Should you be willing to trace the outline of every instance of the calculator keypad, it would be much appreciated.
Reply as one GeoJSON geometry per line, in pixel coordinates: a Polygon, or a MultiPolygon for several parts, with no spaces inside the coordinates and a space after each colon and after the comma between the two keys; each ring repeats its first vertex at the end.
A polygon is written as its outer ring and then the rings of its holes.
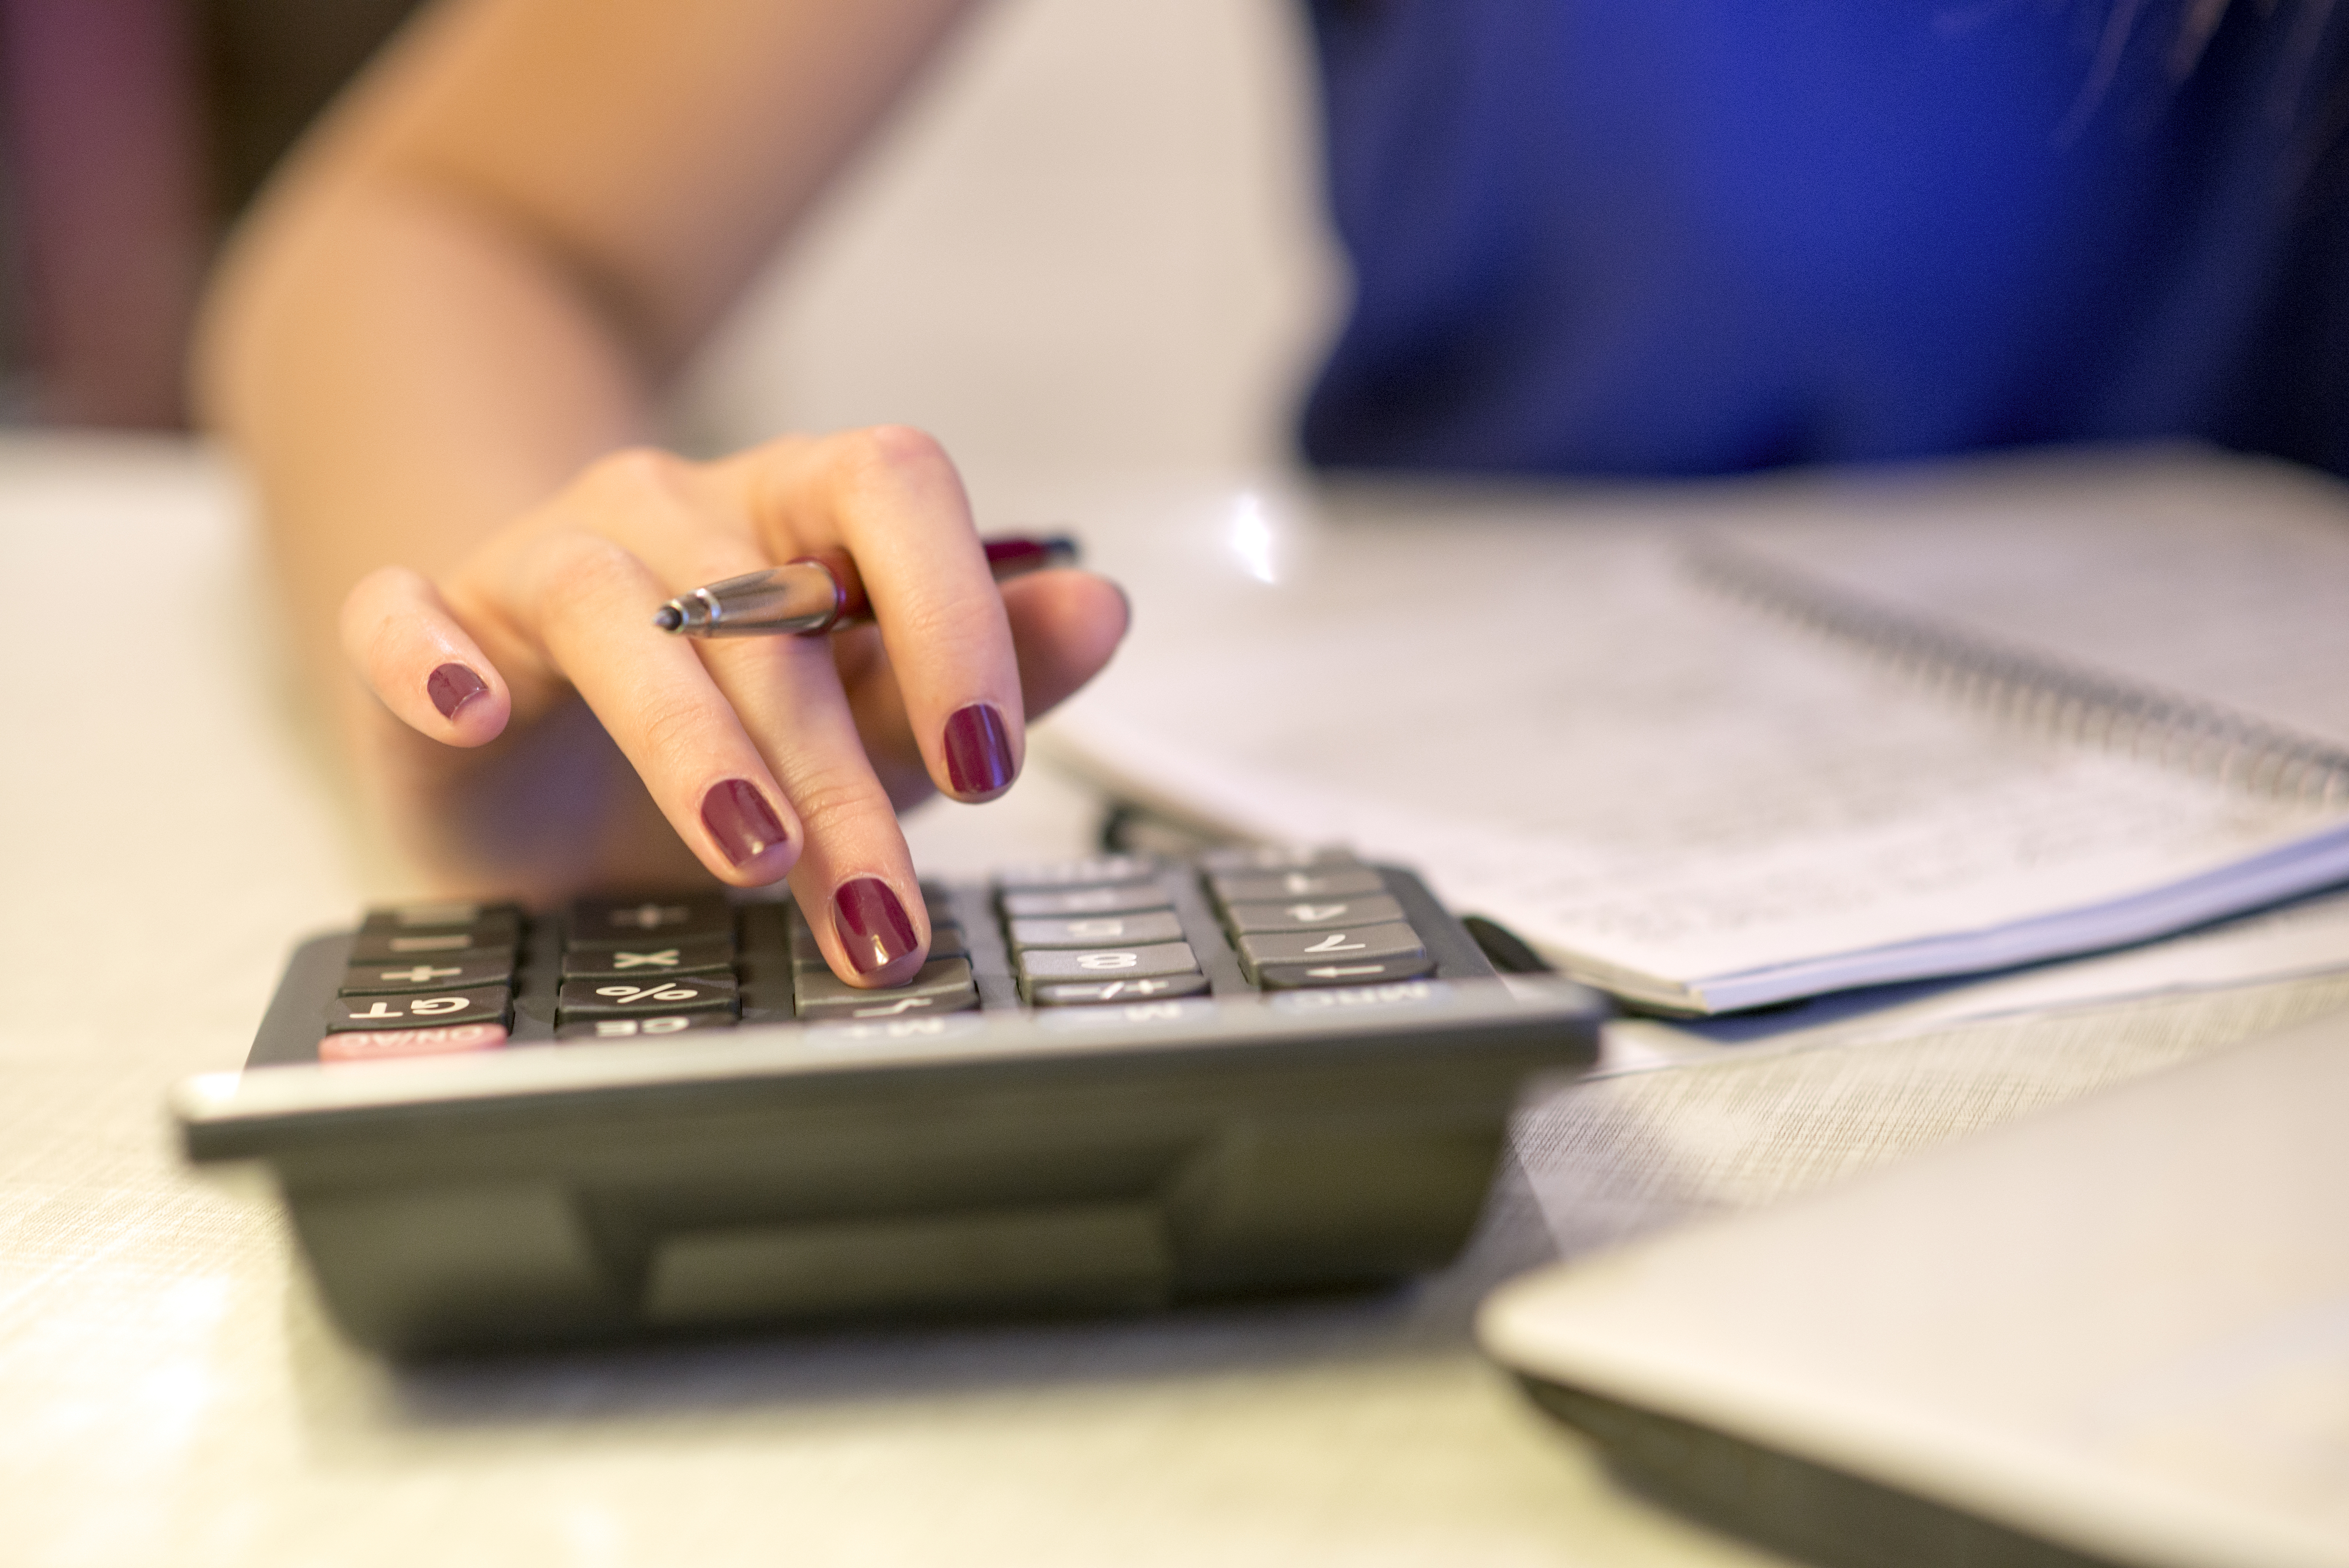
{"type": "Polygon", "coordinates": [[[931,958],[909,983],[891,988],[854,987],[824,970],[808,970],[796,975],[798,1016],[803,1019],[865,1019],[959,1012],[978,1006],[978,998],[970,964],[965,957],[931,958]]]}
{"type": "Polygon", "coordinates": [[[414,1028],[419,1026],[443,1026],[482,1022],[506,1023],[511,994],[503,985],[454,992],[432,991],[414,994],[338,996],[328,1009],[328,1033],[414,1028]]]}
{"type": "Polygon", "coordinates": [[[1062,949],[1032,949],[1021,952],[1018,959],[1019,974],[1024,983],[1123,977],[1139,978],[1197,973],[1201,966],[1189,943],[1175,942],[1128,948],[1062,949]]]}
{"type": "Polygon", "coordinates": [[[719,1013],[731,1016],[738,1009],[737,981],[732,975],[670,977],[579,978],[564,980],[557,1001],[562,1019],[630,1015],[719,1013]]]}
{"type": "Polygon", "coordinates": [[[352,1062],[458,1053],[495,1048],[505,1045],[509,1033],[503,1025],[485,1022],[464,1025],[444,1025],[405,1029],[331,1033],[325,1037],[318,1050],[321,1061],[352,1062]]]}
{"type": "Polygon", "coordinates": [[[851,985],[831,974],[819,940],[793,904],[780,900],[731,903],[722,894],[644,894],[577,900],[558,916],[531,920],[508,905],[419,904],[373,911],[355,937],[338,995],[328,1008],[321,1059],[345,1061],[457,1051],[532,1040],[646,1042],[745,1024],[892,1025],[983,1009],[1035,1008],[1052,1016],[1160,1017],[1230,995],[1378,984],[1430,975],[1439,964],[1381,872],[1336,850],[1253,847],[1211,853],[1188,866],[1142,855],[1114,855],[1010,868],[985,888],[923,887],[932,935],[927,963],[908,984],[883,989],[851,985]]]}
{"type": "Polygon", "coordinates": [[[1117,854],[1052,862],[1031,863],[1002,869],[994,878],[998,888],[1007,892],[1050,890],[1058,891],[1153,882],[1162,869],[1162,864],[1154,856],[1117,854]]]}
{"type": "Polygon", "coordinates": [[[1384,892],[1384,883],[1377,872],[1370,867],[1319,867],[1272,872],[1214,873],[1209,880],[1217,898],[1226,905],[1260,901],[1360,897],[1384,892]]]}
{"type": "Polygon", "coordinates": [[[1172,908],[1172,898],[1162,886],[1154,883],[1135,883],[1121,885],[1005,892],[999,899],[1002,913],[1009,919],[1044,918],[1069,918],[1130,913],[1172,908]]]}
{"type": "Polygon", "coordinates": [[[440,963],[466,960],[511,964],[515,951],[513,932],[508,927],[479,927],[443,931],[363,931],[355,938],[349,957],[354,964],[378,964],[389,965],[423,961],[440,963]]]}
{"type": "Polygon", "coordinates": [[[694,1030],[733,1027],[735,1021],[731,1016],[716,1012],[689,1014],[664,1014],[649,1016],[573,1016],[556,1027],[557,1040],[616,1040],[657,1039],[694,1030]]]}
{"type": "Polygon", "coordinates": [[[1134,979],[1123,978],[1076,982],[1035,984],[1030,989],[1030,1002],[1037,1006],[1059,1006],[1172,999],[1206,993],[1209,985],[1205,974],[1195,973],[1134,979]]]}
{"type": "Polygon", "coordinates": [[[1404,915],[1399,902],[1388,894],[1383,893],[1350,898],[1299,899],[1279,903],[1239,903],[1226,904],[1224,913],[1227,928],[1238,934],[1301,931],[1315,931],[1403,921],[1404,915]]]}
{"type": "Polygon", "coordinates": [[[730,936],[689,938],[665,944],[639,944],[630,947],[567,949],[563,955],[561,970],[565,978],[658,978],[666,975],[721,974],[730,972],[736,959],[736,944],[730,936]]]}
{"type": "MultiPolygon", "coordinates": [[[[1350,976],[1320,970],[1392,961],[1414,962],[1425,959],[1425,946],[1416,932],[1406,923],[1399,922],[1337,930],[1245,935],[1237,944],[1243,967],[1258,985],[1299,985],[1321,979],[1334,984],[1350,976]]],[[[1381,979],[1400,977],[1389,973],[1376,976],[1381,979]]]]}
{"type": "Polygon", "coordinates": [[[1304,964],[1267,964],[1257,973],[1258,981],[1267,990],[1279,991],[1330,986],[1364,986],[1420,978],[1434,968],[1433,962],[1424,952],[1381,958],[1348,958],[1304,964]]]}
{"type": "Polygon", "coordinates": [[[381,961],[372,964],[351,964],[346,970],[339,990],[344,996],[430,991],[462,991],[487,985],[504,985],[511,978],[514,968],[510,955],[489,959],[381,961]]]}
{"type": "Polygon", "coordinates": [[[666,942],[688,937],[733,939],[736,916],[723,895],[701,895],[617,899],[585,899],[574,901],[568,918],[567,944],[572,949],[637,947],[652,936],[666,942]]]}
{"type": "Polygon", "coordinates": [[[1139,945],[1181,941],[1185,934],[1179,918],[1171,909],[1112,915],[1092,915],[1064,919],[1013,919],[1009,923],[1010,941],[1015,949],[1096,947],[1112,944],[1139,945]]]}

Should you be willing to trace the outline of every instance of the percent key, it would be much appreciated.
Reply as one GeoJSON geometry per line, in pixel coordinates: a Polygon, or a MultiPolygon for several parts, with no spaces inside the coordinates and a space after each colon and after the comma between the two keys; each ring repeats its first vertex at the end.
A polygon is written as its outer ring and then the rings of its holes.
{"type": "Polygon", "coordinates": [[[573,979],[564,982],[557,999],[561,1017],[564,1020],[651,1014],[676,1015],[708,1013],[732,1016],[740,1008],[736,981],[730,976],[696,975],[636,981],[573,979]]]}

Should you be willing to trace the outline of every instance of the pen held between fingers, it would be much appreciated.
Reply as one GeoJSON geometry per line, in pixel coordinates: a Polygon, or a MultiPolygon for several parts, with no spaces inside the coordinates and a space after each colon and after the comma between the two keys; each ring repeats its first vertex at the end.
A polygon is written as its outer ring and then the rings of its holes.
{"type": "MultiPolygon", "coordinates": [[[[870,619],[869,604],[854,562],[843,552],[833,552],[797,559],[777,567],[703,585],[669,600],[655,614],[654,625],[673,634],[704,637],[821,634],[870,619]]],[[[1063,536],[1041,538],[998,538],[983,542],[990,573],[999,583],[1050,567],[1074,563],[1078,553],[1074,542],[1063,536]]]]}

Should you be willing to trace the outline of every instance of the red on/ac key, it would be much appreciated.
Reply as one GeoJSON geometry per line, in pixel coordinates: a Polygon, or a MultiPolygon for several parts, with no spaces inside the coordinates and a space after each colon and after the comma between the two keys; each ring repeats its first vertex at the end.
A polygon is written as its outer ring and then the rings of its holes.
{"type": "Polygon", "coordinates": [[[345,1062],[442,1054],[492,1048],[504,1045],[509,1034],[503,1024],[473,1023],[446,1026],[357,1031],[326,1035],[320,1043],[319,1057],[322,1062],[345,1062]]]}

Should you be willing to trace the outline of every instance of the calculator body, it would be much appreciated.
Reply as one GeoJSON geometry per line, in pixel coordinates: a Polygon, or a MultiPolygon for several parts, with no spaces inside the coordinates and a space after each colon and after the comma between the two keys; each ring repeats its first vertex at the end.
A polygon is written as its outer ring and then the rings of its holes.
{"type": "MultiPolygon", "coordinates": [[[[295,954],[243,1072],[190,1079],[173,1097],[189,1156],[202,1164],[258,1161],[274,1177],[329,1311],[352,1340],[398,1356],[725,1330],[757,1325],[1143,1310],[1238,1295],[1380,1285],[1442,1266],[1464,1243],[1491,1180],[1511,1108],[1530,1075],[1578,1071],[1595,1056],[1599,999],[1555,976],[1502,977],[1414,875],[1393,866],[1333,868],[1326,851],[1257,851],[1224,868],[1128,856],[1025,869],[991,882],[927,887],[938,974],[967,966],[966,991],[948,999],[938,984],[841,996],[787,905],[753,899],[723,905],[735,962],[696,976],[577,975],[585,915],[496,912],[512,944],[502,1026],[439,1026],[436,1038],[489,1027],[497,1046],[377,1059],[370,1042],[436,1028],[368,1033],[409,1003],[340,993],[383,943],[368,929],[313,938],[295,954]],[[1094,949],[1026,947],[1019,901],[1105,886],[1144,894],[1180,926],[1195,969],[1158,982],[1053,979],[1094,949]],[[1231,928],[1241,903],[1216,892],[1269,874],[1363,888],[1423,949],[1405,962],[1344,964],[1350,931],[1268,946],[1231,928]],[[700,990],[726,997],[725,1015],[652,1012],[700,990]],[[1299,945],[1339,956],[1279,965],[1299,945]]],[[[695,950],[657,932],[638,951],[585,957],[589,969],[695,950]]]]}

